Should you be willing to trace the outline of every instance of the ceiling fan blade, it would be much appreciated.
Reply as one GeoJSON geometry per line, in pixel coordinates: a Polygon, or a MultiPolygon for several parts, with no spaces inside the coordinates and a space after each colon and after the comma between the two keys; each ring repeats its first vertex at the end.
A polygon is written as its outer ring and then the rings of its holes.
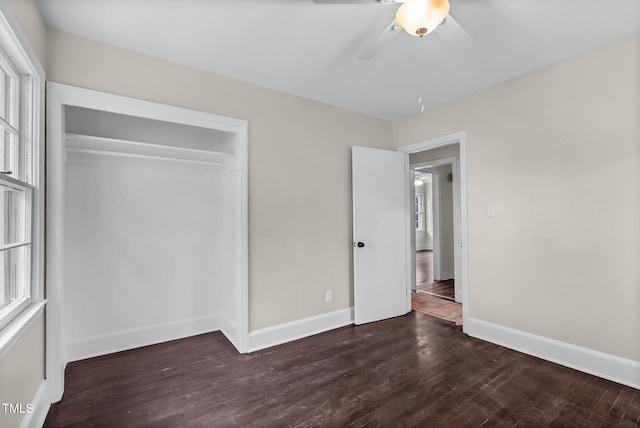
{"type": "Polygon", "coordinates": [[[318,4],[360,4],[373,3],[375,2],[387,5],[399,3],[404,3],[405,0],[313,0],[313,3],[318,4]]]}
{"type": "Polygon", "coordinates": [[[472,36],[449,14],[445,19],[444,23],[438,26],[435,31],[438,36],[454,50],[460,52],[470,48],[475,42],[472,36]]]}
{"type": "Polygon", "coordinates": [[[400,33],[401,29],[393,20],[390,24],[389,23],[372,44],[369,45],[358,57],[358,59],[363,60],[367,60],[371,59],[376,56],[381,49],[395,37],[400,33]]]}
{"type": "Polygon", "coordinates": [[[313,0],[313,3],[318,4],[362,4],[371,3],[375,1],[376,0],[313,0]]]}

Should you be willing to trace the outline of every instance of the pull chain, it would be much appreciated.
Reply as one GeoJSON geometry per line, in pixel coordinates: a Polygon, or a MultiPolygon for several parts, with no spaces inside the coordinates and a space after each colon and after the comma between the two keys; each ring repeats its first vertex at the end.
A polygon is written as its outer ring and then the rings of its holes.
{"type": "Polygon", "coordinates": [[[424,88],[423,84],[422,84],[424,76],[424,53],[423,42],[424,38],[418,38],[419,60],[419,78],[418,80],[419,94],[417,102],[419,106],[419,111],[422,113],[425,109],[423,96],[422,96],[424,88]]]}

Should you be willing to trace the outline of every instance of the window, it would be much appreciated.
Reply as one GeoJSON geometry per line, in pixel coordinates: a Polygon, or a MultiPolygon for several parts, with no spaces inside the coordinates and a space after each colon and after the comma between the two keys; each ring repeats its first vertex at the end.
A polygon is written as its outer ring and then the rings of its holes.
{"type": "Polygon", "coordinates": [[[37,190],[38,170],[39,166],[37,161],[40,120],[40,112],[38,86],[40,73],[36,70],[12,29],[4,14],[0,14],[0,329],[6,326],[31,304],[33,295],[39,295],[39,290],[36,285],[37,272],[31,269],[35,264],[32,236],[38,212],[34,203],[34,195],[37,190]]]}
{"type": "Polygon", "coordinates": [[[415,196],[415,225],[416,231],[424,231],[425,229],[424,206],[425,208],[424,199],[424,194],[418,192],[415,196]]]}

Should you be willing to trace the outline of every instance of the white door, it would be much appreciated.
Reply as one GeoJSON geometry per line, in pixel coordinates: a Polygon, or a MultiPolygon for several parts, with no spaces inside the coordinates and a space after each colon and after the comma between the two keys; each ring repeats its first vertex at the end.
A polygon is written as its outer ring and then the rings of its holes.
{"type": "Polygon", "coordinates": [[[405,192],[407,185],[405,177],[405,153],[360,147],[352,147],[354,262],[354,292],[355,324],[361,324],[406,314],[410,309],[410,301],[408,297],[407,270],[407,204],[405,192]]]}

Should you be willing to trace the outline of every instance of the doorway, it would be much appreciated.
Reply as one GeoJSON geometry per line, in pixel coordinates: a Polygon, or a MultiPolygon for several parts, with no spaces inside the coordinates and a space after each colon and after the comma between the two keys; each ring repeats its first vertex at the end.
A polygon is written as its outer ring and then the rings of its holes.
{"type": "MultiPolygon", "coordinates": [[[[458,157],[453,157],[423,162],[411,165],[414,176],[416,211],[416,291],[447,300],[456,301],[455,284],[455,265],[454,242],[453,165],[458,157]]],[[[423,159],[425,154],[418,153],[423,159]]]]}
{"type": "Polygon", "coordinates": [[[415,194],[416,286],[415,291],[451,301],[455,301],[453,269],[442,267],[443,260],[452,266],[453,254],[452,199],[449,195],[451,191],[451,184],[445,181],[448,175],[448,164],[438,167],[425,166],[421,167],[413,167],[415,194]]]}
{"type": "Polygon", "coordinates": [[[460,132],[397,149],[407,154],[408,184],[412,213],[416,220],[408,230],[408,253],[417,257],[409,257],[408,264],[411,277],[410,290],[439,299],[448,304],[462,304],[462,320],[468,316],[468,300],[466,276],[467,259],[464,242],[466,241],[466,179],[465,132],[460,132]],[[429,213],[433,223],[430,236],[421,236],[417,233],[421,227],[420,221],[423,216],[425,233],[429,230],[429,213]],[[431,191],[431,213],[428,206],[429,186],[431,191]],[[430,186],[425,184],[429,179],[427,173],[431,176],[430,186]],[[442,215],[445,210],[448,205],[448,215],[442,215]],[[444,232],[443,225],[449,230],[444,232]],[[425,207],[419,206],[422,201],[425,207]],[[419,180],[423,183],[417,186],[419,180]]]}

